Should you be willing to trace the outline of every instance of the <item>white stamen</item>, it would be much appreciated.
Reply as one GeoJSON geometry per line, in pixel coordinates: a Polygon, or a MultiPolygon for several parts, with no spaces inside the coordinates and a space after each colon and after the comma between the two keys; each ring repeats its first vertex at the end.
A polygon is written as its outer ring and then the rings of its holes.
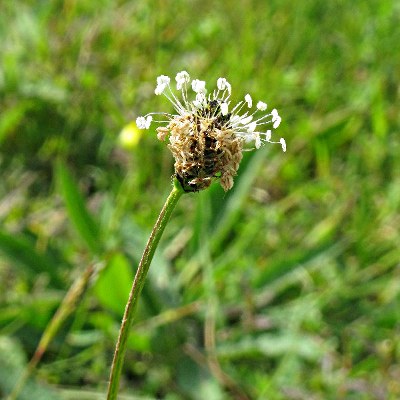
{"type": "Polygon", "coordinates": [[[252,106],[252,99],[250,95],[251,94],[246,94],[245,99],[246,102],[248,106],[248,108],[251,108],[252,106]]]}
{"type": "Polygon", "coordinates": [[[164,91],[167,85],[165,84],[158,84],[154,92],[157,95],[161,95],[164,91]]]}
{"type": "Polygon", "coordinates": [[[217,81],[217,88],[220,90],[227,90],[230,95],[231,92],[231,86],[229,82],[224,78],[219,78],[217,81]]]}
{"type": "Polygon", "coordinates": [[[254,140],[255,140],[255,138],[253,134],[248,134],[243,136],[245,143],[249,143],[254,140]]]}
{"type": "Polygon", "coordinates": [[[226,87],[226,82],[227,82],[225,78],[219,78],[217,81],[217,88],[220,90],[224,90],[226,87]]]}
{"type": "Polygon", "coordinates": [[[271,112],[273,122],[279,115],[278,114],[278,111],[275,109],[274,108],[271,112]]]}
{"type": "Polygon", "coordinates": [[[221,114],[224,116],[226,116],[228,113],[228,104],[226,103],[222,103],[220,106],[221,110],[221,114]]]}
{"type": "Polygon", "coordinates": [[[281,117],[279,115],[274,119],[273,120],[273,127],[274,129],[278,128],[281,122],[281,117]]]}
{"type": "Polygon", "coordinates": [[[260,100],[257,104],[257,106],[256,106],[258,110],[263,111],[265,111],[267,108],[267,104],[261,101],[260,100]]]}
{"type": "Polygon", "coordinates": [[[256,122],[251,122],[248,126],[247,131],[250,133],[254,132],[256,128],[257,124],[256,122]]]}
{"type": "Polygon", "coordinates": [[[243,118],[241,118],[240,122],[242,125],[246,125],[250,123],[252,121],[253,117],[251,114],[250,116],[243,118]]]}
{"type": "Polygon", "coordinates": [[[170,79],[169,77],[164,75],[159,75],[161,76],[157,77],[157,85],[168,85],[170,83],[170,79]]]}
{"type": "Polygon", "coordinates": [[[280,143],[282,147],[283,152],[286,152],[286,143],[284,138],[281,138],[280,141],[280,143]]]}
{"type": "MultiPolygon", "coordinates": [[[[198,118],[200,124],[210,124],[209,119],[214,120],[234,134],[238,138],[246,143],[252,142],[254,147],[258,149],[265,143],[277,143],[281,145],[284,152],[286,151],[286,141],[282,138],[277,142],[271,140],[272,130],[278,128],[282,120],[275,108],[270,113],[266,112],[267,104],[262,101],[258,101],[255,109],[245,110],[246,106],[251,109],[253,105],[253,100],[250,94],[245,94],[244,99],[233,105],[230,100],[231,90],[231,85],[225,78],[219,77],[216,83],[216,89],[207,95],[206,82],[197,79],[191,80],[187,71],[180,71],[175,75],[176,88],[180,95],[170,86],[170,77],[163,75],[158,76],[155,91],[156,95],[164,95],[172,104],[176,110],[176,114],[160,113],[152,113],[136,118],[136,124],[139,129],[149,129],[152,123],[163,123],[174,120],[179,116],[185,117],[193,115],[198,118]],[[152,115],[161,114],[165,119],[153,121],[152,115]],[[187,89],[190,85],[196,96],[188,96],[187,89]],[[265,131],[261,128],[266,125],[272,128],[265,131]]],[[[191,119],[185,119],[186,123],[190,123],[191,119]]],[[[158,132],[164,132],[162,128],[158,132]]]]}
{"type": "Polygon", "coordinates": [[[203,81],[195,79],[195,80],[192,81],[192,88],[194,92],[199,93],[206,93],[205,85],[205,81],[203,81]]]}
{"type": "Polygon", "coordinates": [[[181,90],[183,85],[186,83],[188,83],[190,81],[190,77],[188,73],[186,71],[182,71],[178,73],[177,74],[175,79],[177,83],[177,90],[181,90]]]}
{"type": "Polygon", "coordinates": [[[260,136],[261,135],[257,132],[254,133],[255,139],[255,145],[256,149],[259,149],[261,147],[262,143],[260,136]]]}
{"type": "Polygon", "coordinates": [[[197,108],[201,108],[205,106],[206,100],[205,94],[201,92],[200,92],[196,94],[196,100],[193,101],[193,105],[197,108]]]}
{"type": "Polygon", "coordinates": [[[201,108],[202,106],[201,102],[200,102],[196,100],[195,99],[192,103],[195,108],[201,108]]]}
{"type": "Polygon", "coordinates": [[[145,129],[149,129],[150,126],[153,119],[154,118],[150,115],[148,116],[147,116],[145,124],[145,129]]]}
{"type": "Polygon", "coordinates": [[[205,105],[206,101],[206,97],[205,97],[204,93],[200,92],[201,93],[197,93],[196,98],[196,102],[197,100],[200,104],[205,105]]]}
{"type": "Polygon", "coordinates": [[[146,129],[146,118],[142,116],[138,117],[137,116],[136,123],[137,127],[140,129],[146,129]]]}
{"type": "Polygon", "coordinates": [[[237,115],[233,115],[233,116],[230,121],[231,121],[232,124],[235,125],[240,121],[240,117],[237,115]]]}

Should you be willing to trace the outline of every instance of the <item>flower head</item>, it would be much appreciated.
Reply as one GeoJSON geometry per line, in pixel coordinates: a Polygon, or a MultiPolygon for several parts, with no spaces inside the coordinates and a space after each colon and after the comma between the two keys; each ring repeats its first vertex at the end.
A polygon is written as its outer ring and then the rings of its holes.
{"type": "Polygon", "coordinates": [[[275,108],[266,113],[267,104],[258,100],[254,111],[252,97],[248,94],[235,105],[231,107],[231,86],[225,78],[218,78],[217,83],[217,88],[207,96],[206,82],[197,79],[191,80],[189,74],[185,71],[181,71],[176,76],[176,89],[181,93],[178,98],[170,84],[170,77],[162,75],[157,78],[156,95],[162,94],[168,98],[176,110],[177,114],[157,113],[152,113],[136,118],[137,127],[141,129],[149,129],[153,119],[153,115],[162,115],[167,119],[154,121],[154,122],[167,124],[157,128],[157,137],[164,142],[168,138],[168,146],[175,159],[175,174],[185,191],[198,191],[208,187],[211,183],[213,178],[220,177],[220,183],[224,190],[229,190],[233,185],[233,178],[236,174],[242,157],[242,152],[246,144],[253,143],[256,150],[266,143],[279,143],[286,152],[286,144],[283,138],[278,141],[271,141],[272,130],[264,127],[271,124],[273,129],[277,129],[282,119],[275,108]],[[194,92],[194,100],[189,100],[188,87],[194,92]]]}

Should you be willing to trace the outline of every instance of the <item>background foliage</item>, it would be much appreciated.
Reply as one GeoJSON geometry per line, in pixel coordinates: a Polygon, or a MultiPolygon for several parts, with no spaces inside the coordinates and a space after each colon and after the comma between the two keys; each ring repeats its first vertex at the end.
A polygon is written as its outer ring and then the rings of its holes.
{"type": "Polygon", "coordinates": [[[170,107],[164,99],[153,95],[155,77],[161,74],[173,76],[183,68],[212,86],[220,75],[231,81],[236,101],[248,92],[278,108],[283,120],[279,133],[287,139],[288,151],[284,155],[277,145],[246,154],[233,190],[225,195],[217,184],[204,193],[184,196],[175,212],[152,265],[130,342],[122,389],[126,399],[152,398],[177,399],[395,399],[400,397],[400,249],[400,143],[399,139],[400,7],[396,0],[317,1],[158,1],[1,1],[0,5],[0,396],[9,392],[71,284],[92,263],[98,271],[77,307],[55,337],[19,399],[104,399],[114,343],[134,271],[152,225],[170,188],[173,161],[164,144],[157,141],[153,132],[134,132],[136,143],[120,142],[118,132],[138,115],[170,107]]]}

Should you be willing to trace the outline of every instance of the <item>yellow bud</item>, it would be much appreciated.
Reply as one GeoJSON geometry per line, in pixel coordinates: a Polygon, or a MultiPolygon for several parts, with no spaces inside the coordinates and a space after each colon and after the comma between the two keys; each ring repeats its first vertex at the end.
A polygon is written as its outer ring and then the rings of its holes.
{"type": "Polygon", "coordinates": [[[137,146],[140,140],[143,133],[142,130],[139,130],[136,125],[135,122],[131,122],[122,129],[119,135],[119,143],[123,148],[127,149],[131,149],[137,146]]]}

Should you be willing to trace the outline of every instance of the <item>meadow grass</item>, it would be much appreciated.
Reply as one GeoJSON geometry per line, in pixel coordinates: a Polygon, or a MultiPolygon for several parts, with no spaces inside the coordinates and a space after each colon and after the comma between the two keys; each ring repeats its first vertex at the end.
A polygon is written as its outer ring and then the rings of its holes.
{"type": "Polygon", "coordinates": [[[278,132],[287,139],[288,150],[284,154],[276,146],[245,154],[233,190],[225,194],[216,183],[206,192],[184,196],[175,210],[154,259],[131,334],[121,387],[124,398],[203,399],[395,399],[400,397],[399,339],[400,301],[400,176],[399,105],[400,59],[400,8],[395,0],[343,1],[261,1],[221,2],[201,1],[128,2],[111,0],[48,2],[23,1],[1,3],[0,11],[0,395],[9,393],[71,284],[91,263],[97,267],[89,289],[51,342],[32,379],[21,393],[20,399],[104,399],[115,340],[135,270],[150,230],[170,189],[174,160],[152,130],[141,135],[138,143],[130,148],[119,145],[118,134],[125,125],[146,112],[165,109],[165,101],[152,95],[157,75],[173,75],[183,69],[210,83],[223,75],[232,83],[234,101],[249,93],[277,108],[283,120],[278,132]]]}

